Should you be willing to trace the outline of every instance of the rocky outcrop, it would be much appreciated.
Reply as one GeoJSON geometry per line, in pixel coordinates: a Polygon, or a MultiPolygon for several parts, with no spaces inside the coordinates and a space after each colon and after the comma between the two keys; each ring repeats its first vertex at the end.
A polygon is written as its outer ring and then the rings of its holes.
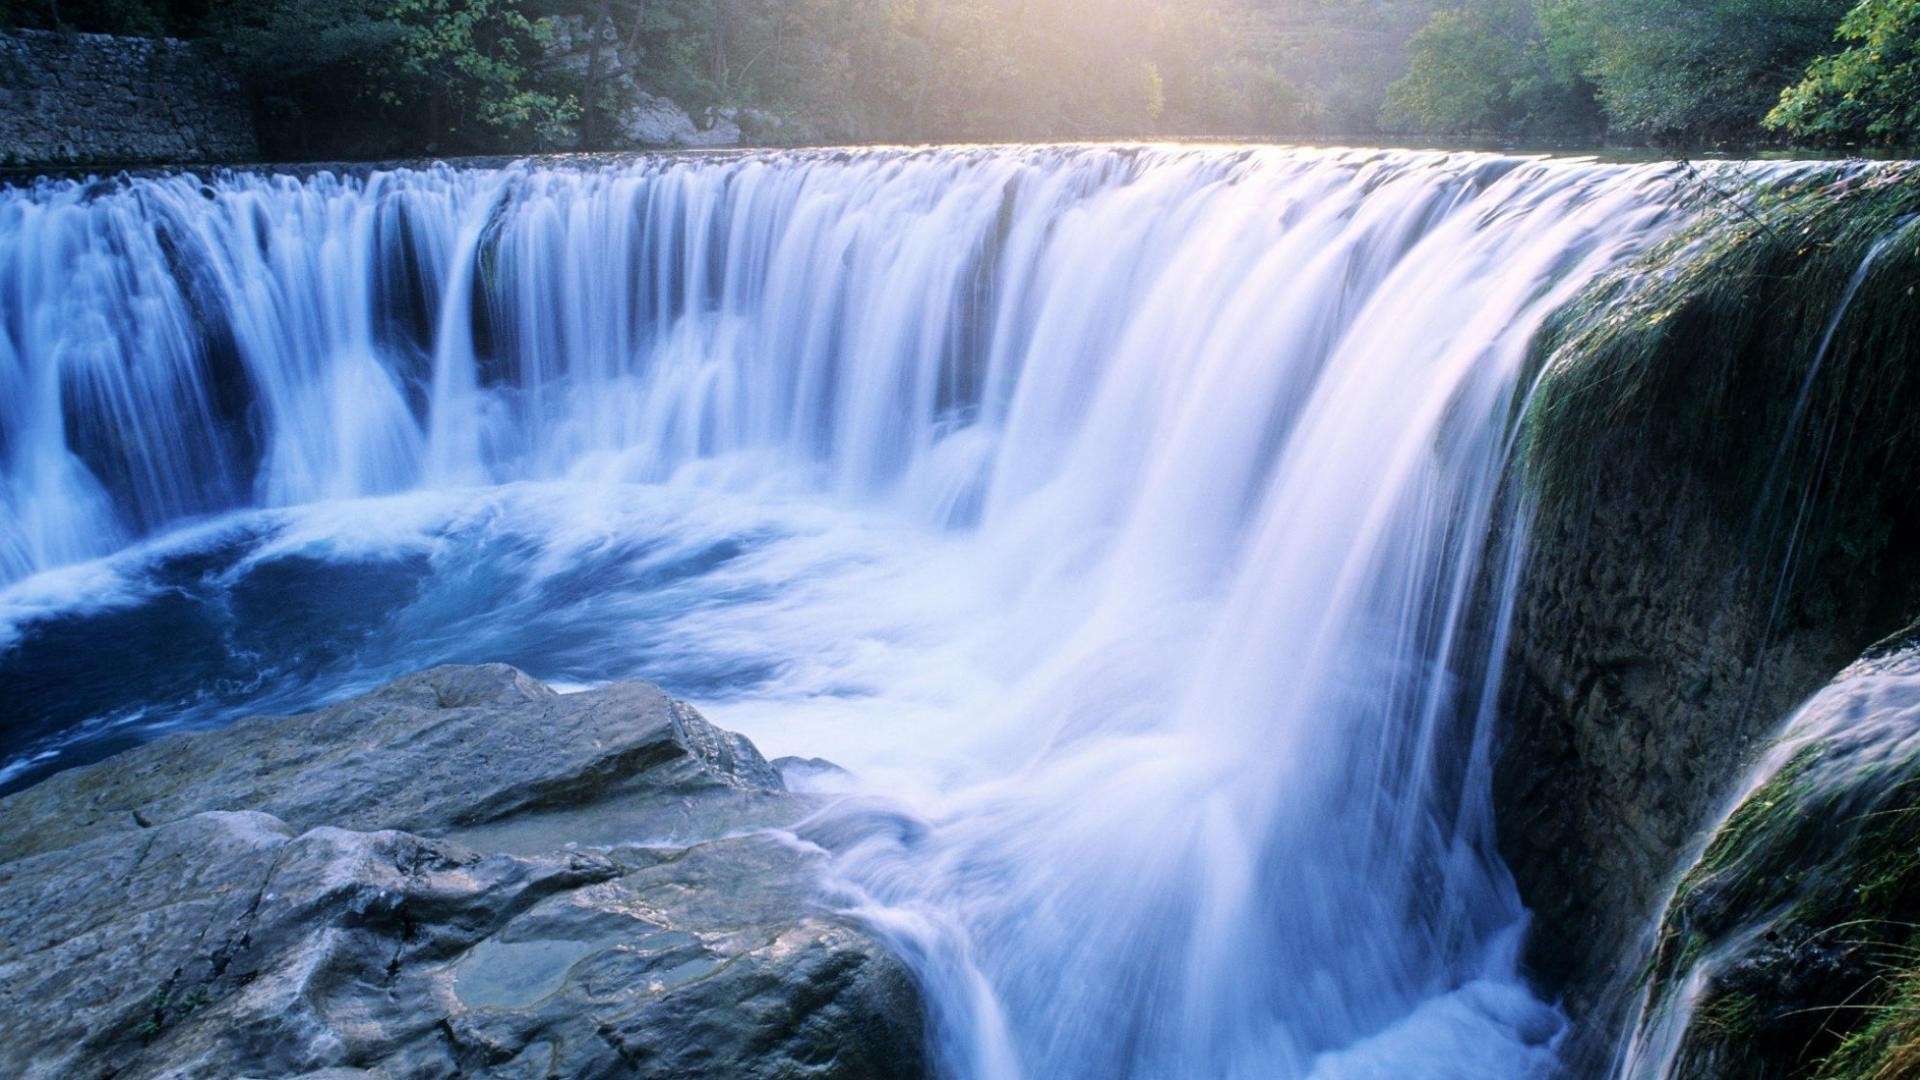
{"type": "Polygon", "coordinates": [[[220,732],[172,737],[0,799],[0,1071],[10,1076],[415,1075],[903,1078],[922,1074],[919,1001],[907,972],[875,938],[836,911],[817,883],[823,852],[778,829],[812,812],[752,746],[642,683],[564,697],[508,667],[437,669],[313,715],[244,721],[220,732]]]}
{"type": "Polygon", "coordinates": [[[1908,1077],[1920,1063],[1920,841],[1920,653],[1907,645],[1854,664],[1803,708],[1757,771],[1751,787],[1680,882],[1665,913],[1628,1065],[1628,1074],[1740,1079],[1765,1076],[1908,1077]]]}
{"type": "Polygon", "coordinates": [[[625,103],[618,111],[618,130],[625,143],[635,147],[722,148],[740,145],[743,138],[736,111],[731,109],[712,110],[705,127],[696,124],[692,116],[672,100],[640,90],[630,79],[616,80],[615,91],[625,103]]]}
{"type": "Polygon", "coordinates": [[[237,163],[259,159],[250,105],[241,87],[216,54],[181,41],[44,31],[0,33],[0,164],[12,166],[55,166],[113,164],[237,163]]]}
{"type": "Polygon", "coordinates": [[[1624,435],[1599,455],[1582,496],[1543,510],[1533,527],[1533,558],[1516,608],[1495,792],[1502,851],[1535,917],[1527,958],[1535,978],[1567,997],[1567,1008],[1597,1042],[1572,1054],[1601,1053],[1633,997],[1656,911],[1682,861],[1781,719],[1862,647],[1859,629],[1831,623],[1769,632],[1771,585],[1713,513],[1704,481],[1653,457],[1624,435]]]}
{"type": "Polygon", "coordinates": [[[1660,906],[1772,735],[1796,706],[1866,648],[1920,612],[1920,356],[1920,312],[1910,288],[1920,264],[1915,228],[1920,186],[1910,166],[1842,167],[1739,193],[1708,187],[1694,223],[1554,316],[1540,342],[1543,373],[1526,415],[1526,478],[1538,501],[1512,627],[1495,784],[1501,849],[1535,917],[1527,960],[1545,990],[1563,996],[1578,1034],[1566,1051],[1576,1074],[1596,1073],[1609,1060],[1649,963],[1660,906]]]}
{"type": "Polygon", "coordinates": [[[545,63],[549,71],[560,72],[582,86],[582,93],[601,104],[612,119],[613,133],[604,146],[593,149],[637,149],[660,148],[705,149],[740,146],[744,138],[738,109],[710,107],[699,120],[679,103],[646,87],[639,52],[609,28],[601,33],[597,46],[584,16],[565,16],[554,19],[545,63]]]}

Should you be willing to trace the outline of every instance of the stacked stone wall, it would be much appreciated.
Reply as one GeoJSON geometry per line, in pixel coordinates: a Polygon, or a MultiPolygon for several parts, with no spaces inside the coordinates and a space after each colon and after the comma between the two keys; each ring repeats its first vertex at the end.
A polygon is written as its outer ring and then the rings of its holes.
{"type": "Polygon", "coordinates": [[[15,167],[241,162],[257,161],[258,151],[249,101],[241,87],[216,54],[178,40],[40,31],[0,33],[0,163],[15,167]]]}

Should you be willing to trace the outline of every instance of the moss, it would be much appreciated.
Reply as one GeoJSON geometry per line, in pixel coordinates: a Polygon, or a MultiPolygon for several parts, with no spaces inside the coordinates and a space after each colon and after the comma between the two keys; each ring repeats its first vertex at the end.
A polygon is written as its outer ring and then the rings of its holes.
{"type": "Polygon", "coordinates": [[[143,1042],[150,1042],[159,1037],[169,1026],[187,1018],[195,1011],[211,1003],[212,997],[207,987],[198,987],[184,994],[172,993],[173,979],[169,979],[166,984],[157,989],[149,1000],[142,1022],[134,1033],[143,1042]]]}
{"type": "Polygon", "coordinates": [[[1823,852],[1825,819],[1806,808],[1813,791],[1807,776],[1824,749],[1818,743],[1802,749],[1737,807],[1678,885],[1647,974],[1656,1001],[1665,1001],[1678,980],[1713,942],[1731,931],[1736,920],[1753,911],[1777,908],[1799,887],[1802,867],[1823,852]]]}
{"type": "MultiPolygon", "coordinates": [[[[1807,775],[1822,756],[1824,745],[1816,742],[1803,748],[1740,804],[1712,840],[1682,887],[1698,887],[1700,880],[1756,860],[1790,862],[1803,853],[1807,843],[1800,833],[1822,824],[1805,812],[1805,805],[1815,793],[1807,775]]],[[[1765,865],[1745,868],[1779,872],[1786,867],[1765,865]]]]}
{"type": "MultiPolygon", "coordinates": [[[[1621,270],[1603,277],[1550,317],[1533,347],[1537,379],[1519,417],[1520,466],[1545,515],[1579,526],[1585,494],[1620,467],[1674,478],[1670,489],[1647,487],[1646,500],[1687,500],[1705,515],[1714,549],[1735,552],[1726,573],[1755,591],[1771,637],[1810,630],[1848,654],[1910,622],[1920,603],[1920,165],[1838,165],[1802,172],[1794,180],[1739,180],[1733,169],[1693,186],[1688,224],[1621,270]]],[[[1803,748],[1737,807],[1678,885],[1645,974],[1652,1016],[1664,1014],[1694,972],[1705,972],[1674,1067],[1677,1075],[1920,1075],[1920,975],[1920,757],[1883,763],[1841,728],[1827,742],[1803,748]]],[[[1881,655],[1920,641],[1920,623],[1877,646],[1881,655]]]]}
{"type": "Polygon", "coordinates": [[[1689,225],[1630,264],[1601,279],[1549,318],[1533,349],[1539,378],[1521,419],[1522,462],[1537,494],[1549,507],[1577,502],[1612,439],[1630,437],[1663,464],[1703,479],[1719,522],[1751,549],[1755,566],[1786,568],[1793,611],[1808,624],[1849,610],[1860,569],[1920,550],[1920,297],[1920,166],[1892,165],[1832,167],[1791,182],[1755,180],[1731,196],[1703,185],[1689,225]]]}
{"type": "Polygon", "coordinates": [[[1685,977],[1711,952],[1714,966],[1682,1046],[1682,1061],[1698,1064],[1703,1075],[1818,1075],[1834,1077],[1916,1075],[1898,1071],[1920,1061],[1920,829],[1920,754],[1884,763],[1855,744],[1806,745],[1736,809],[1680,884],[1663,922],[1660,946],[1650,972],[1653,1004],[1664,1007],[1685,977]]]}

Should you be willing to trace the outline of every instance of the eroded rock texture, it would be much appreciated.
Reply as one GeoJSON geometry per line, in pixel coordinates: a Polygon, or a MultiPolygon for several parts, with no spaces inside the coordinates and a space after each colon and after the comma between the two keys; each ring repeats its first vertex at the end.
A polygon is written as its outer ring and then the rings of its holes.
{"type": "Polygon", "coordinates": [[[1861,649],[1858,630],[1840,623],[1769,629],[1770,584],[1713,515],[1701,486],[1683,473],[1654,469],[1624,443],[1597,465],[1584,495],[1535,524],[1535,555],[1516,611],[1503,740],[1495,784],[1502,850],[1535,917],[1528,958],[1537,978],[1567,995],[1569,1010],[1595,1036],[1615,1030],[1631,997],[1656,914],[1681,863],[1782,718],[1861,649]]]}
{"type": "Polygon", "coordinates": [[[906,970],[871,935],[835,912],[816,884],[821,851],[774,829],[811,811],[754,748],[644,683],[563,697],[508,667],[437,669],[328,710],[165,740],[53,778],[0,803],[0,1072],[18,1077],[385,1075],[417,1076],[904,1077],[921,1075],[921,1005],[906,970]]]}

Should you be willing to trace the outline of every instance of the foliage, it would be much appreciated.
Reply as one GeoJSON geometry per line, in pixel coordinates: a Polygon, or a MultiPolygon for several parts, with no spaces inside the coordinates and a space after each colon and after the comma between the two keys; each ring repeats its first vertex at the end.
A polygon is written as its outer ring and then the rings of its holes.
{"type": "MultiPolygon", "coordinates": [[[[1601,115],[1611,133],[1643,141],[1690,144],[1758,136],[1761,120],[1810,60],[1822,52],[1853,0],[1459,0],[1440,10],[1414,40],[1409,71],[1389,96],[1389,118],[1431,130],[1583,134],[1596,128],[1601,115]]],[[[1914,100],[1897,82],[1900,72],[1872,66],[1866,53],[1816,69],[1822,75],[1841,75],[1856,94],[1874,92],[1889,106],[1914,100]]],[[[1911,12],[1916,0],[1890,0],[1911,12]]],[[[1881,24],[1881,41],[1894,33],[1881,24]]]]}
{"type": "Polygon", "coordinates": [[[669,97],[697,117],[734,108],[752,138],[777,142],[1132,137],[1166,134],[1371,136],[1381,129],[1590,139],[1603,132],[1642,141],[1691,143],[1757,136],[1769,108],[1774,130],[1824,138],[1903,138],[1920,126],[1920,75],[1914,31],[1920,0],[528,0],[0,0],[0,25],[199,37],[238,54],[259,103],[268,148],[284,156],[606,147],[637,90],[669,97]],[[1836,25],[1850,47],[1815,60],[1831,48],[1836,25]]]}
{"type": "Polygon", "coordinates": [[[1673,1065],[1676,1074],[1758,1075],[1764,1072],[1829,1078],[1912,1074],[1881,1071],[1883,1062],[1920,1059],[1920,1016],[1914,1012],[1917,956],[1914,917],[1920,913],[1920,783],[1920,763],[1910,756],[1887,759],[1870,736],[1862,744],[1808,744],[1741,804],[1683,880],[1664,919],[1651,988],[1653,1004],[1670,1007],[1691,970],[1704,963],[1710,969],[1673,1065]]]}
{"type": "Polygon", "coordinates": [[[1837,37],[1853,46],[1813,61],[1802,80],[1786,90],[1766,120],[1767,126],[1799,135],[1828,139],[1920,140],[1920,0],[1862,0],[1841,23],[1837,37]]]}
{"type": "Polygon", "coordinates": [[[509,0],[390,0],[384,18],[400,28],[385,72],[371,73],[384,105],[394,109],[428,108],[427,137],[480,146],[501,135],[550,139],[560,125],[573,118],[572,103],[558,93],[531,88],[528,61],[540,53],[551,27],[531,20],[509,0]]]}
{"type": "Polygon", "coordinates": [[[1410,71],[1389,89],[1389,110],[1424,128],[1450,132],[1500,130],[1512,126],[1518,108],[1511,95],[1512,78],[1525,65],[1529,42],[1518,34],[1530,20],[1514,19],[1514,9],[1524,9],[1522,0],[1482,0],[1457,10],[1441,12],[1413,39],[1410,71]]]}
{"type": "Polygon", "coordinates": [[[1910,946],[1900,950],[1900,959],[1889,966],[1883,981],[1894,989],[1875,996],[1878,1000],[1859,1004],[1867,1021],[1850,1033],[1819,1066],[1819,1080],[1841,1080],[1845,1078],[1868,1078],[1872,1080],[1895,1080],[1920,1074],[1920,959],[1910,946]]]}
{"type": "MultiPolygon", "coordinates": [[[[1799,745],[1729,816],[1679,883],[1661,924],[1658,946],[1648,973],[1648,1006],[1641,1024],[1692,1003],[1692,1013],[1667,1065],[1673,1075],[1784,1075],[1840,1078],[1912,1076],[1920,1061],[1920,820],[1920,753],[1914,752],[1912,724],[1893,705],[1849,695],[1814,707],[1786,736],[1799,745]]],[[[1899,637],[1909,644],[1882,646],[1840,680],[1873,680],[1914,669],[1911,629],[1899,637]]]]}
{"type": "Polygon", "coordinates": [[[1252,130],[1281,130],[1346,136],[1375,130],[1389,85],[1406,71],[1409,40],[1430,19],[1436,6],[1434,0],[1353,0],[1347,4],[1310,0],[1264,0],[1228,10],[1235,37],[1241,43],[1238,63],[1265,76],[1271,86],[1281,88],[1273,109],[1260,119],[1269,126],[1252,130]]]}
{"type": "Polygon", "coordinates": [[[1431,13],[1433,0],[923,0],[0,0],[0,25],[199,37],[236,53],[259,103],[270,149],[284,156],[539,148],[566,142],[570,123],[586,147],[602,145],[635,88],[666,96],[699,117],[721,107],[739,108],[752,136],[780,141],[1135,137],[1157,133],[1254,135],[1314,131],[1357,135],[1371,129],[1387,84],[1400,73],[1406,42],[1431,13]],[[540,46],[542,28],[563,28],[554,55],[540,46]]]}
{"type": "Polygon", "coordinates": [[[1615,130],[1642,135],[1696,141],[1751,133],[1785,84],[1826,45],[1849,0],[1611,0],[1594,0],[1585,26],[1569,29],[1587,34],[1592,54],[1587,69],[1615,130]]]}
{"type": "Polygon", "coordinates": [[[1584,56],[1564,30],[1575,7],[1566,0],[1537,4],[1528,0],[1475,0],[1457,9],[1440,11],[1412,40],[1409,73],[1388,90],[1388,123],[1408,123],[1420,129],[1455,133],[1548,130],[1557,133],[1597,129],[1600,125],[1591,87],[1583,77],[1584,56]]]}
{"type": "Polygon", "coordinates": [[[572,99],[560,91],[535,87],[528,60],[538,54],[549,27],[530,19],[509,0],[339,0],[321,5],[299,0],[222,0],[206,25],[227,47],[262,107],[263,126],[274,149],[310,157],[317,150],[342,149],[355,154],[489,149],[546,142],[575,114],[572,99]]]}

